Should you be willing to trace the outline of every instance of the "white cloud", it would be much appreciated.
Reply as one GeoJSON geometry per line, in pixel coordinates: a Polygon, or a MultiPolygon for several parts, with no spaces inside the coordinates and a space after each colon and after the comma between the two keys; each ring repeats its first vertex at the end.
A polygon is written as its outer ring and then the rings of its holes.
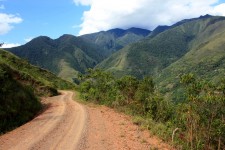
{"type": "Polygon", "coordinates": [[[5,6],[4,5],[0,5],[0,9],[5,9],[5,6]]]}
{"type": "Polygon", "coordinates": [[[73,0],[76,5],[83,5],[88,6],[86,5],[91,5],[91,4],[93,0],[73,0]]]}
{"type": "Polygon", "coordinates": [[[21,18],[17,15],[8,14],[2,13],[0,13],[0,35],[2,35],[8,33],[12,28],[13,30],[13,25],[11,24],[17,24],[22,22],[22,18],[21,18]]]}
{"type": "Polygon", "coordinates": [[[225,3],[215,6],[214,10],[213,11],[214,14],[225,16],[225,3]]]}
{"type": "Polygon", "coordinates": [[[88,33],[96,32],[102,30],[106,30],[118,27],[122,28],[137,27],[152,29],[159,25],[170,25],[180,20],[189,18],[198,17],[201,15],[209,14],[216,15],[225,15],[225,4],[218,4],[219,0],[166,0],[168,1],[162,0],[73,0],[78,5],[90,5],[90,10],[83,12],[83,23],[81,24],[81,28],[80,35],[88,33]]]}
{"type": "Polygon", "coordinates": [[[4,43],[2,47],[0,48],[10,48],[20,46],[22,44],[16,43],[4,43]]]}

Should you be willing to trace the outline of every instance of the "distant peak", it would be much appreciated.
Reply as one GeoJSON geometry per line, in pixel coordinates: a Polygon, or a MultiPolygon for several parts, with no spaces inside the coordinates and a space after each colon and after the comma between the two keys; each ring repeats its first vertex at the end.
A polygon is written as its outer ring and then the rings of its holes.
{"type": "Polygon", "coordinates": [[[63,34],[63,35],[56,39],[54,40],[58,42],[58,43],[62,43],[69,42],[69,43],[77,39],[77,37],[73,35],[69,34],[63,34]]]}
{"type": "Polygon", "coordinates": [[[143,29],[135,27],[132,27],[126,30],[146,30],[144,29],[143,29]]]}
{"type": "Polygon", "coordinates": [[[77,37],[76,36],[69,34],[64,34],[57,39],[69,39],[77,37]]]}
{"type": "Polygon", "coordinates": [[[140,28],[134,27],[132,27],[126,30],[137,30],[146,31],[150,31],[147,29],[140,28]]]}
{"type": "Polygon", "coordinates": [[[151,32],[150,30],[139,28],[133,27],[126,30],[128,32],[132,32],[132,33],[141,35],[146,36],[151,32]]]}
{"type": "Polygon", "coordinates": [[[124,29],[119,28],[116,28],[108,30],[109,31],[124,31],[124,29]]]}
{"type": "Polygon", "coordinates": [[[29,42],[28,43],[35,41],[51,41],[52,39],[50,37],[46,36],[39,36],[33,39],[29,42]]]}
{"type": "Polygon", "coordinates": [[[68,34],[64,34],[58,38],[69,37],[76,37],[74,35],[68,34]]]}
{"type": "Polygon", "coordinates": [[[170,26],[164,25],[160,25],[156,27],[153,31],[153,32],[156,31],[163,31],[170,28],[170,26]]]}
{"type": "Polygon", "coordinates": [[[112,29],[105,32],[107,32],[111,33],[118,37],[123,36],[124,35],[126,31],[122,29],[118,28],[114,28],[116,29],[112,29]]]}
{"type": "Polygon", "coordinates": [[[118,28],[113,28],[115,29],[111,29],[105,32],[119,33],[124,33],[126,31],[124,29],[118,28]]]}
{"type": "Polygon", "coordinates": [[[167,25],[160,25],[155,28],[158,28],[169,27],[168,25],[167,25]]]}
{"type": "Polygon", "coordinates": [[[129,27],[131,28],[127,28],[127,30],[132,29],[142,29],[144,28],[134,27],[129,27]]]}
{"type": "Polygon", "coordinates": [[[206,14],[207,15],[202,15],[199,17],[200,19],[214,17],[212,15],[206,14]]]}
{"type": "Polygon", "coordinates": [[[32,40],[39,39],[52,39],[50,37],[46,36],[39,36],[37,37],[32,40]]]}

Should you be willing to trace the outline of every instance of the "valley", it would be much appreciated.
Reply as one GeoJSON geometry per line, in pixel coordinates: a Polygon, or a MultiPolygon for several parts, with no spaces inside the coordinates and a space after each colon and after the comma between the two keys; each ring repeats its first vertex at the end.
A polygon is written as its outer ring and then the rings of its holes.
{"type": "Polygon", "coordinates": [[[45,36],[41,36],[34,39],[28,43],[22,46],[14,48],[8,50],[18,56],[28,60],[30,63],[51,71],[62,78],[72,82],[77,80],[79,73],[84,74],[88,68],[93,68],[99,63],[114,52],[127,45],[133,42],[138,41],[142,39],[151,32],[143,29],[133,28],[127,30],[117,29],[91,34],[93,35],[85,35],[78,37],[71,35],[64,35],[54,40],[49,38],[45,36]]]}
{"type": "MultiPolygon", "coordinates": [[[[183,62],[190,62],[189,66],[194,68],[198,67],[198,63],[195,63],[193,56],[199,55],[200,58],[204,64],[206,60],[206,57],[212,55],[211,51],[204,45],[209,44],[213,46],[215,40],[223,37],[223,33],[225,30],[225,19],[221,16],[215,16],[205,15],[198,18],[186,19],[178,22],[170,26],[158,26],[155,30],[151,31],[137,28],[131,28],[126,30],[120,29],[114,29],[91,34],[84,35],[76,37],[71,35],[64,35],[57,39],[53,40],[47,37],[38,37],[23,46],[9,49],[8,50],[22,58],[27,59],[30,63],[49,70],[66,80],[73,82],[78,82],[80,74],[84,74],[88,68],[99,68],[105,71],[112,72],[114,76],[119,77],[126,75],[131,75],[142,79],[145,76],[154,76],[156,83],[160,88],[167,84],[173,84],[169,81],[174,81],[178,74],[182,74],[190,72],[190,69],[184,69],[178,73],[173,72],[170,68],[182,68],[183,62]],[[194,54],[200,51],[204,52],[204,55],[194,54]],[[187,55],[192,61],[186,60],[187,55]]],[[[216,44],[219,45],[214,50],[214,57],[213,62],[217,63],[221,62],[223,58],[219,58],[220,53],[224,53],[224,49],[218,49],[223,45],[223,41],[219,40],[216,44]]],[[[224,71],[223,66],[218,66],[219,71],[217,76],[224,76],[224,71]]],[[[195,69],[194,73],[200,77],[204,74],[195,69]]],[[[213,71],[208,65],[203,65],[204,70],[213,71]]],[[[211,75],[205,74],[203,78],[210,79],[211,75]]],[[[169,91],[170,89],[163,88],[162,91],[169,91]]],[[[212,81],[217,81],[213,79],[212,81]]]]}
{"type": "Polygon", "coordinates": [[[7,133],[0,136],[0,149],[103,149],[200,149],[219,150],[225,149],[225,121],[224,117],[225,97],[225,16],[218,16],[205,15],[195,18],[182,20],[170,25],[159,25],[153,31],[134,27],[126,29],[117,28],[78,36],[65,34],[55,39],[45,36],[40,36],[35,38],[23,45],[17,47],[0,49],[0,81],[1,85],[0,94],[0,117],[1,121],[0,126],[1,133],[7,133]],[[81,99],[74,99],[73,91],[77,91],[81,99]]]}

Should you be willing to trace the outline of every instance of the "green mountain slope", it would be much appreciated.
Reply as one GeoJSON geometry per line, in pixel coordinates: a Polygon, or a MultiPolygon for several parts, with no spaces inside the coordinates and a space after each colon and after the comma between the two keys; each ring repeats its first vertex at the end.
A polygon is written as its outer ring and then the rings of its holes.
{"type": "Polygon", "coordinates": [[[22,46],[14,48],[8,49],[11,52],[15,54],[20,57],[27,59],[30,63],[41,67],[49,70],[61,77],[67,80],[72,81],[77,77],[78,72],[84,73],[87,68],[92,68],[98,63],[106,57],[103,50],[96,45],[88,43],[80,38],[70,35],[64,35],[59,38],[55,40],[50,39],[49,37],[45,37],[41,36],[34,39],[28,43],[22,46]]]}
{"type": "Polygon", "coordinates": [[[41,105],[36,96],[52,96],[58,94],[56,89],[70,89],[74,88],[74,85],[57,77],[53,74],[48,71],[36,67],[29,64],[25,61],[6,51],[0,49],[0,133],[9,130],[13,129],[15,127],[20,125],[29,120],[41,109],[41,105]]]}
{"type": "Polygon", "coordinates": [[[145,37],[151,33],[151,31],[145,29],[135,28],[131,28],[126,30],[120,29],[116,28],[118,29],[112,29],[107,31],[103,31],[91,34],[89,34],[81,36],[83,39],[91,43],[96,44],[103,48],[107,53],[109,55],[118,50],[129,44],[142,40],[145,37]]]}
{"type": "Polygon", "coordinates": [[[21,83],[29,85],[36,88],[35,89],[37,95],[42,95],[44,91],[46,95],[47,93],[48,95],[48,88],[63,89],[70,89],[74,87],[74,84],[71,83],[67,81],[63,80],[55,75],[48,71],[35,66],[29,64],[26,60],[22,60],[22,59],[6,51],[2,50],[0,50],[0,63],[3,65],[8,67],[11,71],[12,75],[16,80],[21,81],[21,83]]]}
{"type": "Polygon", "coordinates": [[[150,36],[139,42],[130,45],[115,53],[110,57],[105,60],[96,67],[101,68],[104,70],[113,72],[116,76],[120,76],[130,74],[141,78],[146,75],[152,75],[154,76],[160,74],[162,70],[166,68],[178,60],[182,57],[192,49],[197,47],[203,43],[208,41],[225,30],[225,17],[215,17],[206,15],[201,17],[182,21],[172,26],[173,27],[162,32],[153,37],[150,36]]]}
{"type": "Polygon", "coordinates": [[[59,38],[54,40],[44,36],[37,37],[25,45],[14,48],[8,49],[11,52],[15,54],[20,57],[27,59],[31,64],[36,65],[49,70],[54,73],[60,77],[69,81],[76,81],[79,73],[84,73],[89,68],[93,68],[104,59],[109,56],[112,52],[121,48],[131,43],[142,39],[150,33],[150,31],[142,29],[136,28],[131,28],[127,30],[117,29],[113,29],[105,32],[101,32],[77,37],[70,35],[64,35],[59,38]]]}
{"type": "Polygon", "coordinates": [[[163,93],[168,92],[167,96],[176,98],[176,96],[179,96],[179,93],[184,92],[180,88],[179,79],[179,75],[184,74],[192,73],[198,76],[203,79],[217,83],[223,78],[225,77],[225,31],[224,31],[212,38],[208,41],[199,45],[199,46],[194,48],[187,53],[187,54],[171,65],[162,71],[162,73],[155,79],[163,93]]]}
{"type": "Polygon", "coordinates": [[[185,19],[178,22],[170,26],[164,25],[165,26],[160,25],[153,30],[153,31],[147,36],[152,38],[154,37],[162,32],[166,31],[166,30],[174,28],[181,25],[195,20],[204,19],[211,18],[212,16],[207,14],[203,16],[198,17],[200,18],[185,19]]]}

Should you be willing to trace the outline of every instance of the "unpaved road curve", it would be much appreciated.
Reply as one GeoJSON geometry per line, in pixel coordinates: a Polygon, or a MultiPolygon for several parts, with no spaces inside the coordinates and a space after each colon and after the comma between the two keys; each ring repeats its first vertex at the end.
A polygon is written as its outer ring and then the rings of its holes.
{"type": "Polygon", "coordinates": [[[88,106],[84,106],[72,100],[73,92],[66,91],[62,91],[62,95],[46,99],[43,101],[46,105],[46,109],[31,121],[20,127],[4,135],[0,136],[0,150],[37,150],[35,149],[44,150],[91,150],[147,150],[151,149],[170,150],[174,148],[166,144],[161,140],[149,134],[149,132],[145,130],[141,130],[138,126],[132,123],[131,117],[125,115],[107,107],[89,104],[88,106]]]}
{"type": "Polygon", "coordinates": [[[73,93],[68,91],[62,91],[62,95],[46,99],[45,102],[48,108],[38,116],[31,121],[13,131],[1,136],[0,139],[0,150],[17,150],[38,149],[45,150],[43,149],[53,150],[57,149],[64,150],[77,149],[80,140],[86,127],[87,117],[87,113],[85,108],[81,105],[72,100],[73,93]]]}

